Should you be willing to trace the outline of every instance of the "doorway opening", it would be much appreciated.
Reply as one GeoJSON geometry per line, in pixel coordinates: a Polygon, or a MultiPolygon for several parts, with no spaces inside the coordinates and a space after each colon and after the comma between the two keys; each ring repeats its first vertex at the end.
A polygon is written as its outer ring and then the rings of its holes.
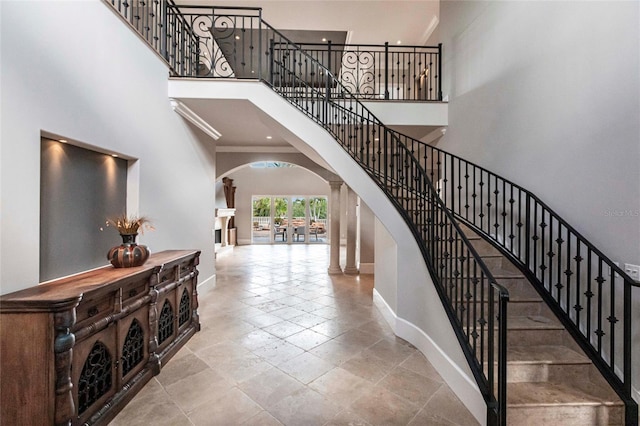
{"type": "Polygon", "coordinates": [[[289,196],[267,195],[252,195],[252,244],[326,244],[328,239],[328,225],[327,221],[328,205],[328,200],[326,196],[289,196]]]}

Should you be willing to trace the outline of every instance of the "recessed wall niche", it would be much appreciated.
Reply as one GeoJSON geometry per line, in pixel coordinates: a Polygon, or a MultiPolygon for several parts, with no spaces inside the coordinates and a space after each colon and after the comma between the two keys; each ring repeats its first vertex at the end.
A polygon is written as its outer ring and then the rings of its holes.
{"type": "Polygon", "coordinates": [[[98,152],[42,137],[41,144],[40,219],[40,282],[68,275],[107,264],[106,254],[109,248],[121,242],[118,232],[105,226],[106,218],[124,212],[126,207],[127,161],[98,152]]]}

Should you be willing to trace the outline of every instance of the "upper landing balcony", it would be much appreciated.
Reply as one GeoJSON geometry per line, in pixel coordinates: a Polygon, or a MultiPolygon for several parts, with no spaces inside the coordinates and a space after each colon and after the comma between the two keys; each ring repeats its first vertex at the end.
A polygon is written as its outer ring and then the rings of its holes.
{"type": "Polygon", "coordinates": [[[115,9],[133,28],[169,65],[173,79],[224,80],[260,80],[288,98],[298,98],[307,103],[330,101],[342,105],[348,111],[352,103],[360,103],[385,124],[411,136],[421,138],[433,133],[440,133],[440,128],[448,124],[447,104],[442,102],[441,79],[441,46],[422,46],[345,44],[346,33],[331,31],[331,40],[321,43],[313,43],[307,31],[279,31],[262,20],[261,9],[202,6],[178,6],[171,2],[147,2],[134,8],[116,0],[109,0],[115,9]]]}

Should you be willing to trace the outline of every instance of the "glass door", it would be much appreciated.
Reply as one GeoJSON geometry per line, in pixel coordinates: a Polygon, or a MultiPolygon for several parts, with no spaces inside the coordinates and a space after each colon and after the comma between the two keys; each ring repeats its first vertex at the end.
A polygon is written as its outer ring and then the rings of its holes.
{"type": "Polygon", "coordinates": [[[271,205],[272,207],[271,197],[267,196],[252,196],[252,243],[270,243],[272,230],[271,221],[271,205]]]}
{"type": "Polygon", "coordinates": [[[285,197],[274,197],[274,226],[273,231],[274,243],[286,243],[290,238],[289,204],[289,199],[285,197]]]}
{"type": "Polygon", "coordinates": [[[309,231],[309,243],[326,243],[328,234],[327,232],[328,204],[328,198],[323,196],[324,197],[313,197],[309,198],[309,231]]]}
{"type": "Polygon", "coordinates": [[[306,206],[306,201],[305,197],[295,196],[292,199],[292,216],[291,227],[292,243],[303,243],[307,242],[308,224],[306,206]]]}

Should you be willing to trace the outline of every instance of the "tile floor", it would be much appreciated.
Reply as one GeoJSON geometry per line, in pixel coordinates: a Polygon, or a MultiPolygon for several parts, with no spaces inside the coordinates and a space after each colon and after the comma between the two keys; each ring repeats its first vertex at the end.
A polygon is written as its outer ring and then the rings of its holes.
{"type": "Polygon", "coordinates": [[[238,246],[218,257],[217,265],[217,287],[201,297],[199,310],[202,328],[110,424],[115,425],[302,425],[473,425],[477,423],[422,354],[411,345],[395,336],[372,302],[373,276],[328,276],[327,271],[329,247],[325,245],[280,246],[276,245],[238,246]]]}

